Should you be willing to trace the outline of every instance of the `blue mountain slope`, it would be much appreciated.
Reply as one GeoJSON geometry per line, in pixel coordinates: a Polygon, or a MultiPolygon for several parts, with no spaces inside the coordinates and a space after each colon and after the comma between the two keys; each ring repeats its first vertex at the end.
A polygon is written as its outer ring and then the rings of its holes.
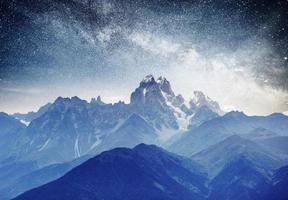
{"type": "Polygon", "coordinates": [[[98,153],[118,147],[128,147],[130,148],[135,146],[138,144],[142,143],[151,144],[156,143],[157,137],[156,130],[151,126],[140,116],[136,114],[132,114],[129,118],[122,123],[116,130],[112,132],[107,134],[103,139],[103,142],[97,146],[94,151],[90,152],[90,154],[93,154],[98,153]]]}
{"type": "Polygon", "coordinates": [[[268,151],[281,158],[284,160],[288,161],[288,136],[274,136],[276,137],[260,138],[254,140],[257,144],[261,146],[268,151]]]}
{"type": "Polygon", "coordinates": [[[209,173],[210,177],[214,177],[218,175],[228,163],[233,162],[238,159],[245,159],[255,166],[261,169],[263,173],[267,175],[271,174],[273,170],[281,166],[283,163],[281,159],[270,152],[266,150],[261,146],[250,140],[241,138],[240,136],[234,135],[196,154],[191,157],[194,160],[198,162],[202,165],[206,167],[209,173]]]}
{"type": "Polygon", "coordinates": [[[47,103],[46,105],[40,107],[37,112],[33,112],[32,110],[32,112],[24,113],[16,113],[12,115],[14,117],[20,120],[22,120],[26,122],[30,122],[39,117],[47,111],[51,105],[51,103],[47,103]]]}
{"type": "Polygon", "coordinates": [[[154,146],[149,146],[141,144],[132,149],[120,148],[105,152],[91,159],[77,167],[58,180],[27,192],[14,199],[40,199],[44,200],[53,199],[71,200],[76,199],[132,199],[196,199],[204,199],[202,194],[208,194],[205,185],[206,180],[204,175],[200,172],[192,169],[192,163],[189,165],[182,159],[154,146]]]}
{"type": "MultiPolygon", "coordinates": [[[[32,161],[20,162],[12,162],[9,161],[9,163],[5,164],[6,163],[2,163],[0,167],[0,191],[5,188],[15,183],[15,179],[33,171],[34,170],[38,169],[37,163],[32,161]]],[[[1,199],[5,199],[1,196],[5,194],[1,193],[0,194],[1,199]]]]}
{"type": "MultiPolygon", "coordinates": [[[[3,161],[3,160],[15,155],[15,153],[21,144],[25,141],[25,136],[23,135],[23,131],[27,127],[19,121],[14,118],[3,112],[0,112],[0,162],[3,161]],[[21,140],[18,139],[21,138],[21,140]]],[[[1,163],[0,163],[0,167],[1,167],[1,163]]]]}
{"type": "MultiPolygon", "coordinates": [[[[1,184],[0,191],[0,199],[10,199],[26,191],[57,179],[62,176],[73,168],[86,161],[89,157],[82,157],[82,158],[69,162],[59,164],[55,164],[39,169],[31,163],[20,163],[15,166],[15,165],[6,167],[6,172],[5,174],[14,179],[10,179],[10,181],[5,180],[5,184],[1,184]],[[7,173],[8,167],[9,167],[10,173],[7,173]]],[[[5,169],[1,168],[0,171],[5,170],[5,169]]],[[[0,179],[4,181],[3,177],[0,179]]]]}
{"type": "Polygon", "coordinates": [[[263,192],[267,191],[270,187],[270,179],[262,173],[261,174],[261,169],[258,168],[252,163],[244,157],[239,158],[234,160],[227,164],[221,172],[212,180],[210,184],[211,192],[208,198],[212,200],[218,199],[225,200],[250,200],[261,199],[263,192]]]}
{"type": "Polygon", "coordinates": [[[288,117],[282,114],[278,114],[278,113],[263,117],[264,116],[248,116],[241,112],[235,112],[233,111],[221,117],[218,117],[209,121],[207,121],[198,127],[193,129],[189,131],[181,138],[170,146],[169,149],[171,151],[183,155],[190,156],[195,153],[199,152],[204,149],[223,140],[228,137],[232,135],[240,135],[249,138],[251,133],[251,137],[255,138],[255,130],[257,130],[258,134],[261,135],[262,130],[273,133],[279,136],[288,136],[288,117]]]}
{"type": "MultiPolygon", "coordinates": [[[[45,113],[38,118],[32,121],[26,129],[25,133],[29,138],[29,142],[23,147],[25,151],[20,152],[21,158],[28,160],[36,160],[39,165],[43,166],[56,163],[70,161],[79,157],[89,150],[89,135],[94,132],[94,128],[89,117],[87,107],[86,108],[87,102],[76,97],[68,98],[63,98],[59,97],[49,108],[45,113]]],[[[93,143],[90,140],[90,145],[93,143]]]]}
{"type": "Polygon", "coordinates": [[[210,176],[211,180],[209,185],[210,191],[209,199],[219,199],[223,200],[238,199],[261,199],[262,195],[270,189],[271,185],[271,180],[274,170],[278,168],[283,164],[282,160],[254,142],[240,137],[241,136],[234,135],[198,153],[191,158],[204,166],[205,166],[210,176]]]}
{"type": "MultiPolygon", "coordinates": [[[[1,112],[0,115],[0,190],[13,183],[16,178],[21,176],[34,170],[37,169],[37,163],[33,161],[25,161],[17,162],[18,157],[17,157],[19,150],[23,144],[25,144],[28,140],[24,133],[26,126],[18,120],[11,116],[5,113],[1,112]]],[[[2,193],[0,193],[0,199],[4,199],[2,197],[2,193]]]]}
{"type": "Polygon", "coordinates": [[[219,116],[219,115],[208,107],[209,106],[204,105],[197,109],[195,109],[194,115],[191,117],[189,125],[189,129],[191,129],[197,127],[203,123],[210,120],[215,118],[219,116]]]}
{"type": "Polygon", "coordinates": [[[286,166],[279,168],[281,169],[276,170],[274,175],[273,178],[272,187],[269,188],[268,192],[265,192],[263,196],[261,198],[264,200],[287,200],[288,198],[288,167],[286,164],[286,166]]]}
{"type": "Polygon", "coordinates": [[[20,129],[26,128],[25,127],[25,125],[23,124],[18,120],[14,118],[3,112],[0,112],[0,137],[8,135],[6,134],[11,134],[16,132],[20,129]]]}

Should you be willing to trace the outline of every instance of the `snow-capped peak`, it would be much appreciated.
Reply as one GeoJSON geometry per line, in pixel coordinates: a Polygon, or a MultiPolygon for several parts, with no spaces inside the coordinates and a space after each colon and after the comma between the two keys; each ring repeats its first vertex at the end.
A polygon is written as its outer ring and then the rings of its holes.
{"type": "Polygon", "coordinates": [[[157,83],[162,91],[167,94],[173,97],[175,96],[174,92],[173,92],[169,81],[164,77],[160,76],[157,80],[157,83]]]}
{"type": "MultiPolygon", "coordinates": [[[[194,96],[193,101],[196,103],[203,103],[201,102],[206,101],[206,97],[202,91],[194,91],[193,94],[194,92],[194,96]]],[[[207,99],[210,99],[208,96],[207,99]]]]}
{"type": "Polygon", "coordinates": [[[206,106],[214,112],[218,114],[223,114],[223,112],[220,107],[218,103],[217,102],[212,100],[211,98],[207,96],[201,91],[194,91],[194,95],[193,99],[190,100],[190,106],[192,109],[199,108],[203,106],[206,106]]]}
{"type": "Polygon", "coordinates": [[[156,80],[152,75],[147,75],[140,83],[139,87],[131,94],[131,104],[140,106],[141,107],[146,106],[146,109],[151,108],[160,110],[158,113],[167,112],[170,117],[168,118],[173,120],[177,122],[179,129],[186,130],[191,122],[190,122],[197,111],[201,111],[201,114],[196,115],[202,118],[196,122],[201,122],[206,119],[206,115],[211,119],[211,112],[217,113],[213,117],[222,112],[218,103],[212,100],[201,91],[194,91],[194,98],[190,102],[190,104],[187,103],[182,95],[176,95],[173,91],[169,81],[165,77],[161,76],[156,80]],[[198,109],[203,107],[207,107],[207,109],[198,109]],[[210,112],[207,110],[212,110],[210,112]]]}
{"type": "Polygon", "coordinates": [[[165,77],[161,76],[157,79],[157,83],[162,84],[165,82],[167,82],[167,79],[165,77]]]}
{"type": "Polygon", "coordinates": [[[140,86],[141,84],[142,83],[146,83],[147,84],[148,83],[155,82],[155,80],[153,76],[154,75],[148,74],[150,75],[146,75],[144,79],[141,81],[140,86]]]}
{"type": "Polygon", "coordinates": [[[139,101],[143,103],[148,102],[153,102],[158,101],[163,102],[163,101],[165,97],[163,97],[162,93],[171,97],[175,97],[174,93],[171,88],[169,81],[164,77],[158,77],[157,82],[153,76],[154,75],[147,75],[140,83],[139,87],[132,93],[131,98],[131,102],[135,102],[135,100],[139,101]]]}
{"type": "Polygon", "coordinates": [[[156,80],[153,75],[149,74],[150,75],[145,76],[140,83],[140,88],[143,88],[144,92],[145,95],[147,91],[148,92],[149,88],[154,89],[158,88],[159,89],[165,93],[169,94],[170,95],[175,96],[173,91],[172,91],[170,83],[165,77],[161,76],[156,80]]]}

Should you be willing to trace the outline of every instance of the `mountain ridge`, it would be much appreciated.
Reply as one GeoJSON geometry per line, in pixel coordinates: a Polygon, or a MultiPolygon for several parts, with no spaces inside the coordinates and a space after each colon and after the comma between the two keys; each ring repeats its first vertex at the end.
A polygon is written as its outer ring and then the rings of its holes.
{"type": "MultiPolygon", "coordinates": [[[[26,142],[19,150],[21,157],[28,159],[37,159],[40,166],[44,166],[48,164],[53,164],[59,162],[65,162],[82,156],[90,152],[101,152],[101,143],[118,128],[125,121],[135,114],[144,119],[147,127],[152,126],[150,132],[156,132],[145,136],[144,129],[138,133],[143,135],[142,140],[140,137],[130,144],[136,145],[135,141],[153,143],[154,140],[158,144],[165,143],[172,135],[184,132],[190,128],[189,124],[192,124],[197,119],[197,126],[206,120],[219,116],[211,109],[214,108],[220,109],[219,105],[199,91],[195,93],[198,97],[194,102],[199,102],[191,107],[181,95],[175,95],[169,81],[164,77],[160,77],[156,79],[151,75],[147,75],[139,84],[139,85],[131,94],[131,101],[129,105],[122,102],[111,104],[107,104],[98,97],[89,101],[83,100],[76,96],[70,98],[66,97],[59,97],[52,103],[42,107],[32,115],[39,116],[31,121],[25,130],[26,142]],[[25,148],[25,155],[20,151],[25,148]],[[62,144],[67,148],[61,148],[62,144]],[[162,136],[165,131],[166,137],[162,136]],[[48,156],[53,153],[54,156],[48,156]]],[[[115,137],[115,144],[125,143],[125,139],[129,145],[129,135],[122,132],[123,138],[119,137],[115,137]]],[[[133,125],[137,130],[137,124],[130,123],[131,128],[125,131],[130,133],[133,125]]],[[[112,144],[111,148],[116,146],[112,144]]]]}
{"type": "Polygon", "coordinates": [[[170,154],[165,153],[158,147],[141,144],[132,149],[118,148],[104,152],[80,165],[58,180],[38,188],[25,193],[14,199],[22,199],[37,198],[41,196],[42,199],[71,199],[92,198],[96,199],[100,198],[109,199],[138,199],[188,199],[192,197],[195,199],[204,199],[202,195],[196,191],[200,191],[206,194],[205,181],[205,176],[199,175],[181,164],[181,159],[170,154]],[[145,156],[156,154],[158,156],[151,156],[147,157],[145,156]],[[110,182],[113,178],[116,182],[110,182]],[[81,185],[87,188],[79,187],[81,185]],[[60,190],[63,192],[55,192],[60,190]]]}

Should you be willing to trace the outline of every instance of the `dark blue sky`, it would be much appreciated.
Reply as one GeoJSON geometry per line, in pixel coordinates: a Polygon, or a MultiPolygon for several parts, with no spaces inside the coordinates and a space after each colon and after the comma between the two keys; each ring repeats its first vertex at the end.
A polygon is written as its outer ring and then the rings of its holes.
{"type": "Polygon", "coordinates": [[[128,101],[130,92],[137,86],[139,81],[147,74],[164,75],[170,80],[175,91],[189,98],[194,90],[201,90],[218,101],[226,109],[238,109],[253,114],[266,114],[277,111],[282,112],[288,110],[287,98],[288,80],[287,58],[288,16],[287,1],[232,0],[228,1],[165,1],[161,0],[143,1],[90,0],[83,1],[45,0],[11,1],[6,0],[1,4],[0,39],[0,110],[10,112],[34,110],[41,105],[60,96],[79,96],[87,99],[101,94],[104,100],[114,102],[120,99],[128,101]]]}

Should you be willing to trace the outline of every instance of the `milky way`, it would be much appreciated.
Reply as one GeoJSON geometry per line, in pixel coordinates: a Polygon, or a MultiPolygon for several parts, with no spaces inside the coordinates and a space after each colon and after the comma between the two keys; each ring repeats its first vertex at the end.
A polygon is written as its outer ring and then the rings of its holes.
{"type": "Polygon", "coordinates": [[[57,96],[79,96],[87,99],[101,94],[104,100],[114,102],[120,99],[129,101],[129,94],[146,74],[164,75],[169,79],[176,93],[181,93],[189,99],[194,90],[202,90],[221,104],[226,110],[233,109],[243,110],[249,114],[268,114],[272,112],[283,112],[288,110],[288,33],[288,1],[280,1],[233,0],[227,1],[174,1],[154,0],[150,1],[78,0],[47,0],[11,1],[5,0],[1,2],[0,92],[0,110],[11,112],[32,110],[49,101],[53,101],[57,96]]]}

